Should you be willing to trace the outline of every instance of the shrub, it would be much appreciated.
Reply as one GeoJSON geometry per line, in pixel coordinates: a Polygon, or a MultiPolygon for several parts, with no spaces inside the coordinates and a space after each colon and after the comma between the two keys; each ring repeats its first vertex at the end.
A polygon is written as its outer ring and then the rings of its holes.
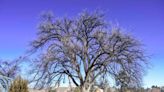
{"type": "Polygon", "coordinates": [[[29,92],[28,89],[27,84],[28,84],[26,80],[23,80],[20,76],[16,78],[12,83],[10,87],[9,92],[29,92]]]}

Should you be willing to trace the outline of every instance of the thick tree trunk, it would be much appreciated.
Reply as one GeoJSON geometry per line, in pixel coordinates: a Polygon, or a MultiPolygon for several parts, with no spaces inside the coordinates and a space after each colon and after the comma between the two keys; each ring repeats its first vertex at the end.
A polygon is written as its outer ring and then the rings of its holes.
{"type": "Polygon", "coordinates": [[[80,88],[80,92],[90,92],[91,85],[88,86],[90,87],[81,86],[80,88]]]}
{"type": "Polygon", "coordinates": [[[108,88],[109,87],[105,87],[103,90],[103,92],[107,92],[108,88]]]}
{"type": "Polygon", "coordinates": [[[121,85],[120,92],[121,92],[125,91],[123,89],[123,85],[122,87],[121,85]]]}
{"type": "Polygon", "coordinates": [[[121,86],[120,91],[121,92],[126,92],[127,91],[127,87],[123,86],[121,86]]]}
{"type": "Polygon", "coordinates": [[[89,92],[89,90],[85,88],[83,88],[82,87],[81,92],[89,92]]]}

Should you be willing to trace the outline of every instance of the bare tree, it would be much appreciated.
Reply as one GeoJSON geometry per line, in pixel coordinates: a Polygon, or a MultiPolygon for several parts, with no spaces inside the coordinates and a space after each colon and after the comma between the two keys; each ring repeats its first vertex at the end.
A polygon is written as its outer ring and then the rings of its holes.
{"type": "Polygon", "coordinates": [[[19,67],[21,59],[22,58],[18,58],[18,59],[11,61],[5,60],[7,61],[1,60],[0,61],[0,87],[2,92],[8,92],[10,84],[12,80],[12,79],[16,77],[20,70],[20,65],[19,67]]]}
{"type": "MultiPolygon", "coordinates": [[[[37,37],[31,44],[32,48],[31,52],[36,51],[39,53],[42,53],[33,65],[36,65],[32,72],[34,77],[33,82],[35,82],[35,86],[40,88],[48,86],[54,84],[60,84],[61,81],[67,79],[65,78],[70,78],[74,84],[80,88],[81,92],[89,92],[89,91],[95,80],[99,77],[106,75],[106,76],[110,75],[115,77],[121,69],[128,70],[133,66],[138,66],[137,71],[140,72],[140,75],[136,75],[142,77],[142,73],[143,67],[146,63],[144,53],[141,45],[139,41],[132,36],[128,34],[122,33],[119,27],[107,24],[104,19],[104,14],[100,13],[96,11],[92,13],[85,12],[81,13],[78,17],[74,18],[67,18],[59,19],[55,18],[50,14],[48,13],[43,16],[40,24],[38,34],[37,32],[37,37]]],[[[135,68],[137,67],[132,67],[135,68]]]]}
{"type": "Polygon", "coordinates": [[[12,61],[6,60],[0,60],[0,75],[3,76],[10,78],[15,78],[18,73],[19,71],[20,73],[20,65],[19,67],[21,58],[19,58],[17,59],[12,61]]]}

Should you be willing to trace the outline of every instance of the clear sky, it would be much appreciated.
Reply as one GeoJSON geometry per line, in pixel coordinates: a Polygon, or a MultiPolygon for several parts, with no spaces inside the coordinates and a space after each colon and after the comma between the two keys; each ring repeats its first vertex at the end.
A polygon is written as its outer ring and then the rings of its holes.
{"type": "Polygon", "coordinates": [[[9,59],[11,60],[21,55],[25,52],[28,47],[29,41],[35,38],[37,29],[37,25],[39,21],[39,15],[44,11],[49,11],[49,10],[53,11],[55,15],[59,17],[66,16],[75,16],[83,10],[86,9],[90,11],[94,11],[96,9],[101,9],[105,11],[106,15],[106,20],[116,22],[122,27],[126,30],[131,33],[145,45],[146,52],[150,55],[150,60],[152,67],[144,78],[144,87],[151,87],[151,85],[155,85],[164,86],[164,0],[0,0],[0,59],[9,59]]]}

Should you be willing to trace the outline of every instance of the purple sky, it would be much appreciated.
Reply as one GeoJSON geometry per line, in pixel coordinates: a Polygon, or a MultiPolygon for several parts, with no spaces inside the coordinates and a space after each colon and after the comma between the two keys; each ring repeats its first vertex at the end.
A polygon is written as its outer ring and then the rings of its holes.
{"type": "Polygon", "coordinates": [[[23,54],[28,47],[29,41],[35,38],[35,34],[37,30],[37,25],[39,21],[39,16],[41,12],[50,10],[54,12],[57,17],[68,16],[75,16],[83,10],[86,9],[90,11],[94,11],[96,9],[103,9],[106,13],[106,19],[109,21],[118,22],[120,26],[126,30],[131,33],[140,40],[145,46],[146,51],[150,56],[150,60],[152,67],[144,78],[145,87],[149,86],[154,85],[164,86],[164,29],[164,0],[0,0],[0,57],[2,59],[13,59],[23,54]]]}

